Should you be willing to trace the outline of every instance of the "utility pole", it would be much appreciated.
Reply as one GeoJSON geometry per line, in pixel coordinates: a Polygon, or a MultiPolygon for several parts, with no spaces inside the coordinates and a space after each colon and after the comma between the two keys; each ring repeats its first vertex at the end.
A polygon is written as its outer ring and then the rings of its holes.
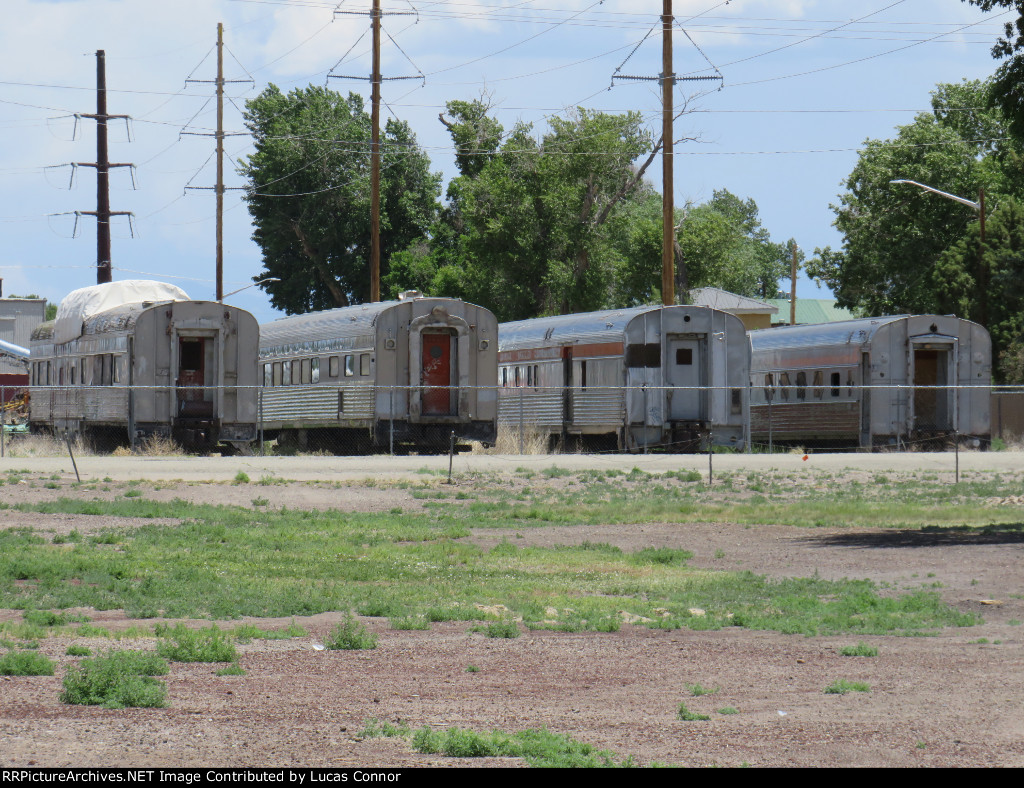
{"type": "Polygon", "coordinates": [[[662,91],[662,138],[663,190],[663,234],[661,291],[663,305],[672,305],[676,302],[675,285],[675,233],[674,210],[674,120],[673,89],[679,81],[722,80],[721,75],[677,77],[673,70],[672,26],[674,22],[672,0],[663,0],[662,27],[662,73],[659,77],[641,76],[613,75],[612,80],[618,79],[660,81],[662,91]]]}
{"type": "Polygon", "coordinates": [[[792,247],[791,278],[790,313],[790,325],[796,325],[796,298],[797,276],[798,265],[797,254],[798,248],[794,239],[792,247]]]}
{"type": "MultiPolygon", "coordinates": [[[[371,86],[371,192],[370,223],[371,227],[370,254],[370,302],[380,302],[380,255],[381,251],[380,228],[380,172],[381,168],[380,125],[381,84],[384,80],[425,79],[423,75],[384,78],[381,73],[380,61],[381,41],[381,15],[380,0],[372,0],[371,12],[372,62],[370,80],[371,86]]],[[[328,78],[351,79],[365,79],[365,77],[328,74],[328,78]]],[[[388,12],[407,16],[409,12],[388,12]]],[[[362,13],[356,12],[335,11],[335,14],[344,13],[362,13]]]]}
{"type": "Polygon", "coordinates": [[[371,135],[371,227],[370,261],[371,267],[370,302],[380,302],[380,121],[379,117],[381,94],[380,49],[380,0],[373,0],[371,15],[372,38],[371,115],[372,130],[371,135]]]}
{"type": "Polygon", "coordinates": [[[94,215],[97,219],[97,284],[112,282],[110,226],[110,217],[118,215],[131,215],[130,211],[110,211],[109,188],[109,169],[119,167],[134,167],[129,163],[110,163],[108,155],[108,133],[107,121],[111,119],[128,119],[128,115],[111,115],[107,113],[105,64],[105,51],[100,49],[96,52],[97,64],[97,112],[93,114],[83,114],[82,117],[93,119],[97,122],[97,159],[95,163],[78,163],[77,166],[94,167],[97,173],[97,210],[79,212],[84,215],[94,215]]]}
{"type": "Polygon", "coordinates": [[[673,91],[675,84],[675,76],[673,71],[672,30],[672,0],[663,0],[662,29],[663,36],[662,69],[662,129],[663,147],[662,152],[663,174],[663,238],[662,261],[662,303],[667,306],[675,303],[675,281],[674,258],[675,239],[674,216],[674,170],[673,91]]]}
{"type": "MultiPolygon", "coordinates": [[[[227,135],[224,130],[224,85],[229,82],[234,83],[246,83],[254,80],[225,80],[223,68],[223,23],[217,23],[217,78],[213,81],[216,85],[216,132],[212,135],[216,140],[216,185],[212,187],[199,187],[185,186],[186,189],[214,190],[216,195],[216,244],[215,255],[216,301],[223,302],[223,223],[224,193],[227,189],[224,184],[224,139],[227,135]]],[[[211,80],[200,80],[186,79],[186,85],[190,83],[209,83],[211,80]]],[[[181,132],[185,135],[212,136],[208,133],[181,132]]],[[[232,137],[243,133],[237,131],[232,137]]]]}

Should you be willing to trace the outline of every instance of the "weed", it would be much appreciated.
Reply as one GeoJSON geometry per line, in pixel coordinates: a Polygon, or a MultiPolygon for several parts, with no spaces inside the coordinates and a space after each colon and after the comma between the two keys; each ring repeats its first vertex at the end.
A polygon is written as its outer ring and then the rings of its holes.
{"type": "Polygon", "coordinates": [[[237,652],[234,644],[228,640],[228,633],[220,630],[215,626],[199,630],[190,629],[181,623],[171,629],[163,625],[157,625],[155,632],[161,639],[157,646],[157,653],[161,656],[176,662],[234,662],[237,658],[237,652]]]}
{"type": "Polygon", "coordinates": [[[925,742],[921,741],[918,741],[915,746],[918,749],[926,749],[927,746],[925,742]]]}
{"type": "Polygon", "coordinates": [[[400,723],[396,725],[386,721],[382,721],[374,718],[371,718],[364,721],[363,728],[357,735],[363,738],[382,738],[387,737],[392,738],[397,737],[401,738],[408,737],[411,733],[410,728],[404,723],[400,723]]]}
{"type": "Polygon", "coordinates": [[[717,693],[721,689],[718,687],[710,688],[706,688],[697,682],[696,684],[686,684],[687,689],[693,697],[698,697],[717,693]]]}
{"type": "Polygon", "coordinates": [[[129,489],[124,492],[124,498],[138,498],[142,496],[142,491],[137,489],[129,489]]]}
{"type": "Polygon", "coordinates": [[[472,665],[468,665],[466,669],[467,674],[468,673],[476,673],[480,672],[480,668],[478,666],[472,665]]]}
{"type": "Polygon", "coordinates": [[[429,630],[431,622],[424,617],[413,616],[390,618],[390,625],[393,630],[429,630]]]}
{"type": "Polygon", "coordinates": [[[878,654],[878,649],[863,642],[858,642],[857,646],[845,646],[839,649],[840,655],[854,657],[876,657],[878,654]]]}
{"type": "Polygon", "coordinates": [[[34,651],[12,651],[0,657],[0,675],[9,676],[54,676],[54,662],[44,655],[34,651]]]}
{"type": "Polygon", "coordinates": [[[824,689],[824,694],[837,694],[844,695],[851,691],[860,692],[871,692],[870,685],[864,682],[853,682],[840,678],[824,689]]]}
{"type": "Polygon", "coordinates": [[[233,483],[237,485],[242,484],[248,484],[250,481],[250,477],[243,471],[239,471],[234,478],[233,483]]]}
{"type": "Polygon", "coordinates": [[[717,549],[714,554],[714,559],[719,560],[725,558],[726,554],[723,550],[717,549]]]}
{"type": "Polygon", "coordinates": [[[251,503],[253,507],[267,506],[269,503],[269,499],[262,497],[259,497],[252,499],[251,503]]]}
{"type": "Polygon", "coordinates": [[[734,715],[739,713],[739,710],[731,706],[727,706],[717,710],[720,715],[734,715]]]}
{"type": "Polygon", "coordinates": [[[443,754],[450,757],[523,757],[531,766],[547,768],[633,766],[632,758],[617,763],[613,753],[550,731],[545,728],[524,730],[512,735],[499,731],[483,733],[453,727],[443,732],[424,726],[412,736],[412,746],[415,751],[427,754],[443,754]]]}
{"type": "Polygon", "coordinates": [[[325,640],[325,647],[331,650],[363,650],[377,648],[377,638],[376,634],[368,632],[364,626],[356,621],[351,613],[347,613],[344,621],[336,625],[329,636],[325,640]]]}
{"type": "Polygon", "coordinates": [[[23,618],[26,623],[44,627],[52,627],[61,626],[71,623],[84,623],[90,620],[85,616],[41,610],[26,610],[23,614],[23,618]]]}
{"type": "Polygon", "coordinates": [[[83,660],[76,665],[71,665],[63,681],[64,688],[59,697],[62,703],[81,705],[98,705],[108,708],[143,707],[166,707],[166,684],[151,677],[157,675],[165,675],[168,671],[167,663],[152,653],[133,651],[114,651],[98,657],[83,660]]]}
{"type": "Polygon", "coordinates": [[[73,644],[66,649],[66,655],[80,657],[87,656],[91,656],[92,652],[90,648],[77,644],[73,644]]]}
{"type": "Polygon", "coordinates": [[[520,631],[518,625],[515,621],[507,620],[488,622],[485,633],[488,638],[498,638],[513,639],[520,636],[520,631]]]}
{"type": "Polygon", "coordinates": [[[677,712],[677,718],[682,721],[705,721],[710,720],[710,716],[697,713],[691,711],[687,708],[685,703],[681,703],[677,712]]]}
{"type": "Polygon", "coordinates": [[[215,673],[216,676],[243,676],[248,674],[237,662],[233,662],[225,667],[218,669],[215,673]]]}

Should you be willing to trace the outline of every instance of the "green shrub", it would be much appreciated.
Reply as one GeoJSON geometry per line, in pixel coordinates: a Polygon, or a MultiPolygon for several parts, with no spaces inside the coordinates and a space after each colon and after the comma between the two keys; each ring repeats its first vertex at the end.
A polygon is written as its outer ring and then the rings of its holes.
{"type": "Polygon", "coordinates": [[[707,715],[700,714],[691,711],[686,707],[685,703],[681,703],[677,712],[677,719],[684,721],[706,721],[711,718],[707,715]]]}
{"type": "Polygon", "coordinates": [[[93,653],[89,648],[84,646],[75,644],[68,647],[65,653],[69,656],[74,656],[78,657],[85,656],[89,656],[93,653]]]}
{"type": "Polygon", "coordinates": [[[13,651],[0,657],[0,675],[11,676],[54,676],[54,662],[44,655],[34,651],[13,651]]]}
{"type": "Polygon", "coordinates": [[[236,662],[235,662],[223,668],[218,669],[215,673],[216,676],[243,676],[248,673],[236,662]]]}
{"type": "Polygon", "coordinates": [[[870,692],[870,685],[864,682],[852,682],[844,679],[839,679],[824,689],[824,694],[839,694],[844,695],[851,691],[862,692],[870,692]]]}
{"type": "Polygon", "coordinates": [[[176,662],[233,662],[237,660],[237,652],[234,644],[229,639],[229,633],[219,630],[215,625],[205,629],[193,630],[179,623],[172,629],[159,625],[155,628],[156,634],[162,638],[157,645],[157,653],[161,656],[176,662]]]}
{"type": "Polygon", "coordinates": [[[839,652],[842,656],[874,657],[878,655],[878,649],[863,642],[859,642],[856,646],[846,646],[841,648],[839,652]]]}
{"type": "Polygon", "coordinates": [[[81,705],[98,705],[107,708],[146,707],[166,707],[166,685],[151,676],[167,674],[168,664],[153,653],[133,651],[114,651],[95,658],[82,660],[79,664],[71,666],[63,681],[64,688],[59,697],[62,703],[81,705]]]}
{"type": "Polygon", "coordinates": [[[516,622],[511,620],[501,620],[503,621],[490,622],[487,626],[485,631],[488,638],[501,638],[512,639],[520,636],[520,631],[516,622]]]}
{"type": "Polygon", "coordinates": [[[363,650],[376,648],[377,642],[377,636],[367,631],[365,627],[356,621],[352,614],[348,612],[343,622],[336,625],[329,636],[325,640],[325,647],[332,650],[363,650]]]}

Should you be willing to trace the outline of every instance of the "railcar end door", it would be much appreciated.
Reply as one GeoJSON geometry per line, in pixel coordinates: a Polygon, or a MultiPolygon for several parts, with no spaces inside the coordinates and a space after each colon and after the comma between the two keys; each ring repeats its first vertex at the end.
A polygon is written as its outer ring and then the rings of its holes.
{"type": "Polygon", "coordinates": [[[423,388],[422,399],[422,415],[427,416],[446,416],[457,415],[456,363],[458,338],[452,330],[421,332],[422,346],[420,384],[423,388]]]}
{"type": "Polygon", "coordinates": [[[948,387],[953,376],[955,349],[954,343],[912,343],[912,371],[913,392],[911,422],[914,433],[932,433],[953,430],[954,389],[948,387]]]}
{"type": "Polygon", "coordinates": [[[698,421],[704,419],[705,384],[703,372],[705,365],[701,339],[695,335],[668,335],[667,340],[668,357],[665,361],[666,385],[670,387],[668,415],[670,420],[698,421]]]}

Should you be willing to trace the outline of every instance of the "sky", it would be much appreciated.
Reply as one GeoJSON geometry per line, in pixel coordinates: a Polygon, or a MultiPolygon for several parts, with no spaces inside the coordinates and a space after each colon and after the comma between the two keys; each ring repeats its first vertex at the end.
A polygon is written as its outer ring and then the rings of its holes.
{"type": "MultiPolygon", "coordinates": [[[[262,323],[280,316],[260,287],[247,287],[263,268],[233,162],[253,152],[242,121],[243,104],[271,83],[286,91],[312,84],[369,95],[369,80],[331,77],[370,75],[370,0],[174,0],[3,0],[5,23],[0,29],[0,267],[4,296],[36,294],[58,303],[69,291],[96,283],[96,220],[74,212],[96,210],[96,170],[71,164],[96,162],[95,122],[79,116],[96,112],[96,51],[105,51],[108,113],[131,117],[110,121],[109,161],[136,165],[111,170],[110,209],[132,213],[112,220],[113,279],[159,279],[180,286],[194,299],[215,299],[215,91],[217,23],[224,24],[226,96],[224,284],[225,300],[252,312],[262,323]]],[[[809,258],[817,247],[842,245],[831,211],[866,139],[890,139],[928,105],[936,83],[987,78],[997,66],[989,51],[1012,13],[986,13],[958,0],[674,0],[674,71],[681,76],[715,76],[721,79],[680,81],[674,103],[688,110],[676,123],[675,205],[700,204],[721,188],[757,203],[763,225],[779,243],[793,237],[809,258]]],[[[447,101],[487,97],[504,127],[527,121],[540,136],[552,116],[564,116],[578,106],[607,112],[641,111],[654,134],[660,134],[660,96],[656,81],[612,79],[613,75],[657,76],[661,70],[661,2],[652,0],[383,0],[382,70],[384,81],[382,113],[407,121],[446,184],[455,173],[452,141],[437,118],[447,101]]],[[[800,276],[797,297],[830,297],[829,291],[800,276]]],[[[648,179],[660,190],[660,162],[648,169],[648,179]]]]}

